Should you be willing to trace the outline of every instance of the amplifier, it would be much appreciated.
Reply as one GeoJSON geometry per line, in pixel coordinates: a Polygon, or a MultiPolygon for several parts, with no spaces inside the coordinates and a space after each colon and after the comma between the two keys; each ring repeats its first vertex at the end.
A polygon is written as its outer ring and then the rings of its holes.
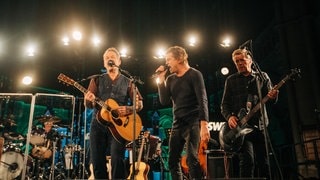
{"type": "Polygon", "coordinates": [[[214,149],[212,150],[208,150],[206,151],[207,155],[207,173],[208,179],[227,178],[232,177],[233,173],[232,172],[233,170],[232,155],[224,152],[223,150],[218,149],[214,149]]]}

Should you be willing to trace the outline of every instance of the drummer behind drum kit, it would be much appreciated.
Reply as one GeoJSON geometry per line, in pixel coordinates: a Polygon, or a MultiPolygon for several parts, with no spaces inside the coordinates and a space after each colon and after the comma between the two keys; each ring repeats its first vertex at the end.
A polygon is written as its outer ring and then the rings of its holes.
{"type": "MultiPolygon", "coordinates": [[[[26,166],[26,178],[29,179],[70,179],[69,171],[73,169],[73,153],[82,151],[80,145],[66,145],[63,149],[56,143],[61,143],[61,139],[69,136],[61,136],[53,129],[47,133],[42,127],[33,127],[30,137],[30,141],[32,148],[30,155],[28,155],[28,160],[26,166]],[[57,155],[64,154],[64,155],[58,156],[58,161],[57,163],[56,155],[56,151],[59,152],[57,155]]],[[[0,180],[20,179],[24,165],[24,155],[21,149],[24,146],[26,138],[20,134],[12,132],[4,132],[0,138],[0,156],[1,160],[0,165],[0,180]]],[[[43,124],[51,124],[53,128],[58,128],[59,126],[53,124],[61,121],[57,117],[45,115],[36,119],[43,124]]],[[[13,119],[7,119],[5,120],[0,120],[0,128],[9,129],[8,127],[17,126],[13,119]]],[[[71,176],[78,177],[74,172],[71,176]]]]}

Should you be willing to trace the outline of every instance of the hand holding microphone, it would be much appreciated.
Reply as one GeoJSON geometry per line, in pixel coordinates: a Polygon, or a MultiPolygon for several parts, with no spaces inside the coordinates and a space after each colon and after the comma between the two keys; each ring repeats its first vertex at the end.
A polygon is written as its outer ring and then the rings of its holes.
{"type": "Polygon", "coordinates": [[[163,73],[164,73],[164,76],[169,68],[169,66],[165,64],[166,65],[162,65],[156,69],[155,73],[153,74],[151,78],[156,78],[163,73]]]}

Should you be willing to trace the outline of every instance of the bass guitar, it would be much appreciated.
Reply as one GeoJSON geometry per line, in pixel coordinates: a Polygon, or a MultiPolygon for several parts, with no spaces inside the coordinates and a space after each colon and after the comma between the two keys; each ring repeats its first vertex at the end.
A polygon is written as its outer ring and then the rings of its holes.
{"type": "MultiPolygon", "coordinates": [[[[136,114],[135,118],[136,122],[135,135],[135,138],[133,134],[134,124],[134,115],[132,114],[124,116],[120,116],[117,110],[119,106],[115,100],[111,99],[108,99],[105,101],[100,100],[102,99],[96,98],[94,102],[102,107],[100,111],[100,116],[96,115],[98,119],[103,121],[110,122],[110,126],[109,124],[108,127],[112,133],[112,134],[116,140],[117,138],[118,142],[122,138],[128,141],[132,141],[138,138],[139,134],[142,129],[142,122],[138,114],[136,114]]],[[[89,91],[72,79],[65,75],[61,73],[58,77],[58,80],[63,82],[67,84],[67,85],[71,85],[75,87],[83,93],[87,93],[89,91]]]]}
{"type": "Polygon", "coordinates": [[[147,180],[148,178],[147,176],[150,169],[149,165],[146,163],[142,161],[141,161],[143,149],[144,149],[145,139],[148,138],[149,134],[149,132],[144,132],[144,135],[142,136],[142,140],[138,155],[137,162],[135,162],[135,168],[133,171],[133,165],[131,165],[130,169],[130,173],[127,179],[147,180]],[[133,178],[134,177],[136,178],[133,178]]]}
{"type": "MultiPolygon", "coordinates": [[[[244,136],[249,133],[252,132],[252,129],[247,123],[252,117],[261,107],[264,104],[269,100],[269,96],[265,96],[262,100],[247,113],[242,117],[239,117],[240,120],[237,125],[236,128],[231,129],[228,125],[228,123],[224,123],[221,128],[219,132],[219,141],[222,149],[227,152],[234,152],[238,151],[241,147],[244,139],[244,136]]],[[[291,73],[285,76],[273,89],[278,90],[281,86],[285,84],[287,80],[291,79],[295,79],[296,76],[300,76],[300,70],[298,69],[291,69],[291,73]]],[[[242,109],[241,112],[243,112],[242,109]]]]}

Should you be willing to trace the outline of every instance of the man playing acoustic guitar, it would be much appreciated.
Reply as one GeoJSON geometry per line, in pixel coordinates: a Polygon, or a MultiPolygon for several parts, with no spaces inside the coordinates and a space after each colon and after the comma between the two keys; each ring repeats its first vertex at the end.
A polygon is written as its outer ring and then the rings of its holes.
{"type": "MultiPolygon", "coordinates": [[[[124,162],[127,138],[120,136],[128,133],[132,134],[133,130],[130,127],[133,121],[132,115],[133,111],[133,106],[132,106],[134,90],[135,87],[131,80],[120,73],[119,67],[121,63],[120,55],[117,49],[113,48],[108,48],[103,55],[104,66],[107,70],[107,73],[91,80],[87,91],[84,96],[85,100],[85,106],[91,108],[95,108],[96,114],[91,121],[90,138],[90,155],[93,166],[94,176],[97,179],[108,179],[106,165],[106,152],[108,148],[110,148],[112,179],[126,179],[128,175],[125,171],[126,167],[124,162]],[[105,101],[105,106],[100,104],[100,100],[105,101]]],[[[143,108],[142,97],[136,87],[136,108],[137,113],[143,108]]],[[[141,124],[137,124],[137,128],[141,131],[141,124]]]]}

